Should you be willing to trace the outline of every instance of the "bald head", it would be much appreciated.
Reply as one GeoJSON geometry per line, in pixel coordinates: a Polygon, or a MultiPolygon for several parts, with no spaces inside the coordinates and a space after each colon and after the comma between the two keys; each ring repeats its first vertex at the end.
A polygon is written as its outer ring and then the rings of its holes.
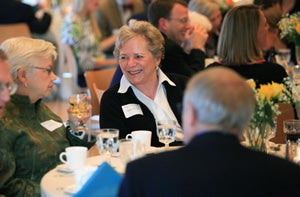
{"type": "Polygon", "coordinates": [[[185,134],[189,135],[188,140],[201,130],[221,130],[239,135],[247,125],[252,115],[255,105],[255,97],[253,91],[242,77],[228,68],[219,67],[217,68],[212,68],[202,71],[194,76],[189,82],[185,92],[184,101],[183,124],[185,134]],[[188,119],[194,120],[193,123],[188,121],[188,119]],[[193,117],[184,117],[186,116],[195,116],[193,117]]]}

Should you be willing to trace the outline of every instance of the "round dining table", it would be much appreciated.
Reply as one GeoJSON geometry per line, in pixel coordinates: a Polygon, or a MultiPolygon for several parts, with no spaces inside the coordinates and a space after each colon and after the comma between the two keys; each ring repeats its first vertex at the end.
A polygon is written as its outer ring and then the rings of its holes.
{"type": "MultiPolygon", "coordinates": [[[[46,173],[43,177],[40,184],[41,190],[41,196],[44,197],[66,197],[71,196],[75,193],[74,189],[75,181],[74,173],[67,168],[66,164],[60,164],[55,168],[46,173]]],[[[119,159],[118,155],[112,157],[110,161],[112,166],[118,173],[123,174],[124,174],[125,169],[125,165],[121,162],[120,158],[119,159]]],[[[95,156],[87,158],[86,165],[94,166],[98,166],[102,164],[105,160],[105,156],[97,155],[99,156],[95,156]]]]}

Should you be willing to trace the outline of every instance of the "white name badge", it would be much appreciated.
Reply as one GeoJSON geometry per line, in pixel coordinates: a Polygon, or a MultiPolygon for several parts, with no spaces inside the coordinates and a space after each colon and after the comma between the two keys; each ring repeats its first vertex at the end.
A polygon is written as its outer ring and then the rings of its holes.
{"type": "Polygon", "coordinates": [[[124,114],[126,118],[133,117],[131,116],[138,115],[143,115],[143,113],[140,107],[140,105],[136,104],[126,104],[128,105],[123,105],[122,108],[124,114]]]}
{"type": "Polygon", "coordinates": [[[63,123],[52,120],[49,120],[42,122],[41,125],[48,130],[51,131],[51,132],[60,127],[64,124],[63,123]]]}

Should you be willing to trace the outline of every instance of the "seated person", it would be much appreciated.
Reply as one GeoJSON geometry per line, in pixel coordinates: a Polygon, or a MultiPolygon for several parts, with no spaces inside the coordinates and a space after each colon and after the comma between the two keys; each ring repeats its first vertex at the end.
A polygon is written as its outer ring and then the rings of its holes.
{"type": "MultiPolygon", "coordinates": [[[[83,145],[89,147],[95,144],[82,141],[74,135],[70,133],[69,129],[64,127],[62,120],[47,107],[41,98],[49,96],[53,87],[53,81],[58,77],[52,72],[53,66],[53,62],[57,55],[54,45],[49,42],[42,40],[23,37],[18,37],[5,40],[0,47],[8,55],[8,62],[13,80],[18,86],[15,94],[11,96],[11,100],[7,102],[3,113],[3,117],[0,121],[0,161],[1,165],[0,172],[0,192],[7,196],[40,196],[40,182],[44,174],[60,163],[59,155],[67,147],[71,145],[83,145]]],[[[83,121],[89,117],[83,117],[83,121]]]]}
{"type": "Polygon", "coordinates": [[[211,68],[198,73],[189,82],[185,91],[183,105],[183,126],[185,147],[172,151],[150,155],[127,164],[126,172],[119,190],[119,197],[135,197],[142,196],[151,197],[174,196],[178,197],[195,196],[245,196],[249,197],[282,196],[299,196],[300,192],[297,188],[300,175],[300,167],[295,164],[281,158],[252,150],[240,145],[239,137],[247,126],[252,116],[256,102],[254,92],[241,76],[227,68],[211,68]]]}
{"type": "Polygon", "coordinates": [[[160,30],[164,37],[165,41],[164,49],[165,48],[164,58],[162,59],[161,66],[162,71],[166,73],[174,73],[190,77],[197,72],[203,70],[205,65],[205,54],[204,50],[208,35],[206,28],[202,26],[196,25],[192,25],[190,22],[188,9],[187,4],[184,0],[155,0],[150,3],[148,10],[148,16],[149,22],[160,30]],[[190,43],[191,47],[187,54],[182,46],[186,43],[190,43]]]}
{"type": "Polygon", "coordinates": [[[73,4],[72,11],[65,18],[62,26],[61,41],[67,45],[71,46],[73,53],[77,62],[77,85],[82,88],[86,88],[87,86],[84,75],[84,72],[87,70],[99,69],[108,66],[116,65],[116,59],[108,59],[105,55],[102,50],[108,49],[108,48],[113,46],[115,42],[116,36],[110,37],[100,42],[101,34],[96,22],[94,14],[98,6],[98,1],[82,0],[73,0],[73,4]]]}
{"type": "Polygon", "coordinates": [[[218,43],[218,52],[219,62],[215,62],[209,65],[208,68],[214,66],[225,66],[234,70],[244,77],[248,79],[252,78],[258,85],[270,83],[273,81],[278,83],[282,83],[287,74],[285,70],[281,65],[274,63],[265,61],[262,49],[268,45],[267,41],[268,41],[267,37],[269,26],[261,9],[255,5],[242,5],[240,6],[236,6],[230,9],[225,16],[222,26],[218,43]]]}
{"type": "Polygon", "coordinates": [[[181,133],[181,116],[180,109],[183,93],[187,78],[179,75],[171,74],[167,76],[159,68],[161,60],[163,56],[164,47],[164,39],[159,30],[146,21],[137,21],[131,20],[128,26],[126,25],[121,28],[116,43],[114,54],[117,59],[123,74],[120,84],[116,85],[104,92],[101,102],[100,111],[100,124],[101,128],[116,128],[120,130],[120,138],[124,138],[129,133],[135,130],[147,130],[152,131],[152,135],[151,146],[164,146],[158,140],[156,133],[156,120],[175,120],[177,123],[177,132],[181,133]]]}
{"type": "Polygon", "coordinates": [[[219,5],[216,1],[200,0],[190,0],[188,4],[188,8],[190,11],[194,11],[207,17],[211,23],[212,25],[212,29],[213,30],[209,31],[209,36],[206,42],[205,46],[206,56],[210,58],[214,58],[215,55],[217,55],[217,49],[218,37],[219,37],[222,20],[222,15],[221,10],[219,5]]]}
{"type": "Polygon", "coordinates": [[[16,0],[1,0],[0,3],[0,24],[22,23],[27,23],[31,32],[32,33],[43,34],[47,32],[50,26],[52,17],[49,13],[45,12],[43,14],[40,18],[36,17],[35,14],[34,8],[29,5],[26,4],[16,0]]]}
{"type": "Polygon", "coordinates": [[[0,48],[0,119],[2,118],[4,109],[6,104],[10,99],[10,95],[14,94],[16,89],[17,88],[15,83],[13,83],[9,68],[7,61],[7,57],[5,53],[0,48]]]}

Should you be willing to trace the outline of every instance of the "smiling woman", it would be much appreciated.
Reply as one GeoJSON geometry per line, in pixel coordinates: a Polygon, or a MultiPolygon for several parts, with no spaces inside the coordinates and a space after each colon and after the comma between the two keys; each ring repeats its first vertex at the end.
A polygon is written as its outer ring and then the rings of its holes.
{"type": "Polygon", "coordinates": [[[100,124],[102,128],[116,128],[120,130],[120,138],[123,138],[132,131],[137,130],[148,130],[152,132],[151,146],[162,146],[163,144],[159,142],[156,133],[156,121],[161,120],[174,120],[179,132],[181,129],[181,110],[177,107],[181,105],[183,92],[187,78],[177,75],[166,75],[160,69],[160,63],[164,53],[164,40],[159,30],[147,22],[141,21],[130,21],[129,25],[126,25],[121,28],[115,46],[114,54],[117,59],[123,74],[120,84],[113,87],[105,92],[102,97],[100,109],[100,124]]]}

